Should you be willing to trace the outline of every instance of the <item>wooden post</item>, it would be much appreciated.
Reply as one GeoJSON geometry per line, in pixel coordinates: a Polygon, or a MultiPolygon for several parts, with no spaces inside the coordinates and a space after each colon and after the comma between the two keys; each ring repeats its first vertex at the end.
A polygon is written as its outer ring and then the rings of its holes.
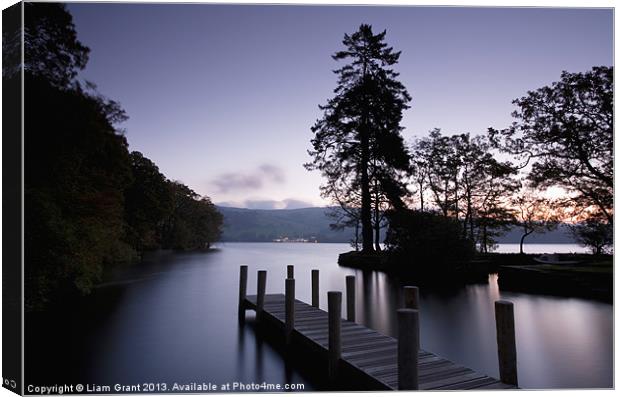
{"type": "Polygon", "coordinates": [[[498,300],[495,304],[496,330],[497,334],[498,354],[500,380],[504,383],[518,386],[517,371],[517,361],[515,335],[515,328],[513,303],[508,301],[498,300]]]}
{"type": "Polygon", "coordinates": [[[319,269],[315,269],[311,271],[312,279],[312,306],[318,308],[319,308],[319,269]]]}
{"type": "Polygon", "coordinates": [[[328,294],[328,341],[329,353],[328,351],[329,361],[328,372],[330,380],[335,380],[338,374],[339,363],[341,356],[341,310],[342,296],[341,292],[331,291],[328,294]]]}
{"type": "MultiPolygon", "coordinates": [[[[414,286],[405,286],[403,289],[404,294],[404,298],[405,308],[410,309],[419,310],[419,291],[418,287],[414,286]]],[[[419,349],[420,344],[419,339],[419,331],[417,334],[418,338],[416,342],[419,349]]]]}
{"type": "Polygon", "coordinates": [[[258,273],[257,288],[256,311],[256,316],[259,321],[262,314],[264,305],[264,301],[266,288],[266,278],[267,272],[264,270],[260,270],[258,273]]]}
{"type": "Polygon", "coordinates": [[[285,330],[286,344],[290,344],[291,340],[292,333],[294,326],[294,316],[295,284],[295,280],[292,278],[287,278],[285,281],[285,330]]]}
{"type": "Polygon", "coordinates": [[[419,314],[418,310],[410,309],[399,309],[397,313],[398,317],[398,390],[416,390],[419,388],[418,381],[418,355],[419,347],[418,343],[419,339],[419,314]]]}
{"type": "Polygon", "coordinates": [[[418,287],[414,286],[405,286],[403,290],[404,290],[404,294],[405,308],[419,310],[419,291],[418,287]]]}
{"type": "Polygon", "coordinates": [[[248,265],[241,265],[240,268],[239,291],[239,295],[238,314],[240,319],[245,316],[245,302],[247,290],[247,279],[248,265]]]}
{"type": "Polygon", "coordinates": [[[287,265],[287,278],[294,278],[294,265],[287,265]]]}
{"type": "Polygon", "coordinates": [[[346,285],[347,307],[347,320],[350,321],[355,322],[355,276],[351,275],[346,276],[346,285]]]}

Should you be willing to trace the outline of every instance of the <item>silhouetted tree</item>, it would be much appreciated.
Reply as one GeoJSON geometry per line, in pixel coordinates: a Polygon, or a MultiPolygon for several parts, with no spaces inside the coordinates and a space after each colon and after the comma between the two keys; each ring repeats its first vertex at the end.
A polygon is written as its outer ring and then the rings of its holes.
{"type": "MultiPolygon", "coordinates": [[[[125,113],[117,103],[100,96],[92,84],[82,85],[76,81],[76,73],[86,65],[88,49],[77,40],[71,17],[63,5],[48,3],[25,3],[25,22],[24,107],[27,121],[24,126],[24,233],[25,255],[24,284],[25,304],[27,311],[43,309],[62,295],[86,294],[102,279],[105,269],[113,265],[135,262],[139,251],[160,247],[162,230],[172,211],[172,194],[171,185],[152,162],[136,152],[129,154],[127,141],[118,123],[126,119],[125,113]]],[[[193,197],[187,204],[190,208],[183,218],[188,226],[189,240],[183,247],[206,246],[220,236],[221,216],[207,198],[193,197]]],[[[21,80],[19,63],[12,63],[3,69],[3,82],[14,85],[21,80]]],[[[20,32],[4,32],[10,52],[14,37],[20,37],[20,32]]],[[[13,56],[9,53],[8,60],[14,62],[13,56]]]]}
{"type": "MultiPolygon", "coordinates": [[[[115,124],[125,117],[121,109],[114,103],[81,88],[74,80],[77,71],[85,66],[87,50],[76,38],[70,15],[61,4],[27,3],[25,7],[26,30],[25,35],[24,93],[27,122],[24,127],[26,156],[24,160],[25,284],[26,306],[28,310],[43,308],[59,291],[88,293],[101,277],[106,264],[130,261],[135,257],[135,251],[122,240],[124,229],[124,190],[132,179],[126,140],[115,124]]],[[[20,79],[19,75],[5,69],[5,79],[20,79]]],[[[18,33],[7,33],[7,37],[17,37],[18,33]]]]}
{"type": "Polygon", "coordinates": [[[571,232],[581,245],[592,248],[592,254],[599,255],[605,252],[605,249],[613,245],[613,225],[604,219],[595,217],[591,217],[583,221],[572,226],[571,227],[571,232]]]}
{"type": "Polygon", "coordinates": [[[78,72],[86,66],[90,50],[77,39],[77,35],[71,16],[67,11],[65,5],[60,3],[39,3],[25,2],[24,7],[24,30],[7,33],[3,38],[3,75],[9,77],[20,71],[22,65],[20,60],[22,35],[23,32],[24,56],[24,71],[33,76],[43,77],[50,84],[58,88],[65,88],[74,84],[78,72]]]}
{"type": "Polygon", "coordinates": [[[507,223],[510,219],[509,212],[505,208],[505,203],[510,195],[518,189],[518,182],[514,180],[516,171],[510,162],[502,162],[497,160],[486,137],[482,136],[471,137],[469,133],[450,136],[444,136],[439,129],[434,129],[425,137],[414,142],[412,149],[413,154],[411,168],[414,172],[412,175],[419,190],[419,201],[423,204],[426,191],[430,193],[431,201],[443,216],[453,218],[462,224],[462,235],[474,243],[478,242],[482,252],[494,245],[493,237],[500,235],[507,230],[507,223]]]}
{"type": "Polygon", "coordinates": [[[512,115],[517,119],[510,128],[502,130],[489,129],[489,135],[496,146],[520,158],[523,168],[531,163],[529,179],[534,187],[543,188],[559,186],[574,194],[573,205],[582,208],[593,207],[604,216],[608,222],[613,223],[613,67],[600,66],[584,73],[562,73],[560,81],[530,92],[525,96],[512,102],[519,107],[512,115]]]}
{"type": "Polygon", "coordinates": [[[362,24],[358,31],[351,35],[345,34],[343,43],[346,48],[332,56],[336,60],[351,60],[348,64],[335,71],[338,76],[338,85],[334,91],[336,95],[321,107],[325,115],[311,128],[315,135],[312,141],[313,149],[308,152],[313,158],[313,162],[305,165],[310,170],[319,169],[326,178],[328,186],[337,178],[340,192],[346,194],[358,190],[360,199],[360,220],[362,231],[362,251],[373,251],[373,189],[375,189],[375,215],[380,210],[379,199],[384,196],[392,206],[398,206],[404,193],[403,174],[408,168],[408,154],[400,134],[402,113],[411,99],[404,86],[396,80],[398,74],[388,67],[397,63],[400,53],[387,46],[384,40],[386,32],[374,35],[370,25],[362,24]]]}
{"type": "Polygon", "coordinates": [[[520,241],[520,253],[524,254],[523,246],[525,238],[533,233],[538,233],[555,229],[559,223],[559,219],[555,210],[553,201],[547,198],[535,196],[535,193],[529,190],[525,190],[512,199],[512,205],[514,209],[514,215],[515,223],[522,231],[522,235],[520,241]]]}

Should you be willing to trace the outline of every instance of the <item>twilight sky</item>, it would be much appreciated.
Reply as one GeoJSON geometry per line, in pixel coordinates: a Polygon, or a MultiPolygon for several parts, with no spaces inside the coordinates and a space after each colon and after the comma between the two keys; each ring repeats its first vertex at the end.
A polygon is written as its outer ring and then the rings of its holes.
{"type": "Polygon", "coordinates": [[[325,6],[251,6],[245,5],[72,3],[67,6],[73,15],[79,39],[92,50],[89,64],[81,76],[97,84],[101,93],[120,102],[131,118],[124,124],[130,146],[154,161],[168,178],[182,181],[200,194],[211,196],[215,203],[252,208],[295,208],[325,204],[319,195],[320,174],[303,169],[312,136],[310,128],[321,114],[317,106],[331,97],[337,80],[331,71],[339,66],[330,56],[340,48],[344,33],[353,33],[361,23],[370,23],[376,32],[387,28],[387,42],[402,53],[397,70],[413,98],[412,108],[405,112],[403,135],[408,142],[437,126],[447,133],[484,133],[488,127],[503,128],[511,122],[512,100],[531,90],[558,80],[562,70],[585,71],[596,65],[613,65],[613,14],[611,9],[476,8],[325,6]]]}

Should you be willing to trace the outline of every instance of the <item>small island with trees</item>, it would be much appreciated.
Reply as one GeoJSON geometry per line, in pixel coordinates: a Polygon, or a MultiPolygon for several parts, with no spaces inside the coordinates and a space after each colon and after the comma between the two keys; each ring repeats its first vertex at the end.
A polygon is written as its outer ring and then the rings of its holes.
{"type": "Polygon", "coordinates": [[[537,285],[555,284],[562,289],[572,289],[576,283],[566,283],[568,273],[570,280],[588,279],[605,290],[603,294],[609,300],[612,292],[612,258],[607,253],[612,244],[613,218],[613,67],[597,66],[582,73],[563,73],[558,81],[531,91],[514,101],[513,124],[505,129],[489,128],[485,134],[473,135],[469,132],[447,136],[438,128],[407,146],[401,134],[403,113],[413,100],[395,70],[400,54],[386,43],[386,31],[375,34],[370,25],[362,24],[356,33],[344,35],[343,48],[332,57],[345,63],[335,73],[339,80],[332,99],[320,107],[324,114],[312,128],[314,135],[306,169],[320,171],[325,181],[321,188],[322,196],[334,204],[330,214],[334,228],[354,227],[353,252],[340,254],[340,265],[409,274],[428,279],[486,277],[490,265],[495,272],[502,265],[514,265],[505,273],[500,272],[500,280],[519,280],[504,284],[531,286],[523,272],[536,263],[532,255],[524,255],[523,244],[531,233],[554,229],[561,222],[569,222],[572,233],[579,242],[592,248],[593,256],[564,257],[565,261],[536,268],[537,285]],[[520,255],[492,254],[497,239],[512,226],[521,228],[520,255]],[[548,188],[559,189],[563,194],[547,195],[548,188]],[[383,228],[387,229],[384,243],[380,238],[383,228]]]}

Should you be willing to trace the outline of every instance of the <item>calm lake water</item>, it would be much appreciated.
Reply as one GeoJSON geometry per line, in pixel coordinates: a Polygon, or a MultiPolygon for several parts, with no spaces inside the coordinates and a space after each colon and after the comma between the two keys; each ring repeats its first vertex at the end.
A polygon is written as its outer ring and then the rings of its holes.
{"type": "MultiPolygon", "coordinates": [[[[296,297],[310,303],[311,269],[320,268],[321,308],[327,309],[327,290],[345,290],[345,275],[356,275],[358,322],[394,337],[396,333],[396,309],[400,306],[402,281],[379,272],[364,272],[337,266],[337,255],[350,249],[343,244],[221,243],[217,251],[206,253],[161,253],[150,255],[140,270],[135,270],[122,281],[98,288],[85,304],[63,316],[40,320],[27,320],[26,385],[67,382],[108,385],[144,382],[189,382],[222,384],[232,382],[305,383],[306,392],[319,386],[285,363],[281,355],[269,344],[256,337],[253,328],[247,325],[240,327],[237,321],[237,309],[239,264],[249,264],[248,294],[256,293],[256,270],[267,269],[267,293],[283,292],[287,264],[295,264],[296,297]]],[[[421,342],[422,348],[486,374],[498,377],[493,302],[499,298],[514,301],[520,387],[525,388],[609,388],[613,386],[613,305],[593,301],[499,291],[496,276],[490,276],[488,283],[440,290],[421,289],[421,342]]]]}
{"type": "MultiPolygon", "coordinates": [[[[575,244],[524,244],[524,252],[527,254],[558,253],[587,253],[591,252],[588,248],[575,244]]],[[[497,250],[494,252],[507,253],[520,253],[520,244],[499,244],[497,250]]]]}

